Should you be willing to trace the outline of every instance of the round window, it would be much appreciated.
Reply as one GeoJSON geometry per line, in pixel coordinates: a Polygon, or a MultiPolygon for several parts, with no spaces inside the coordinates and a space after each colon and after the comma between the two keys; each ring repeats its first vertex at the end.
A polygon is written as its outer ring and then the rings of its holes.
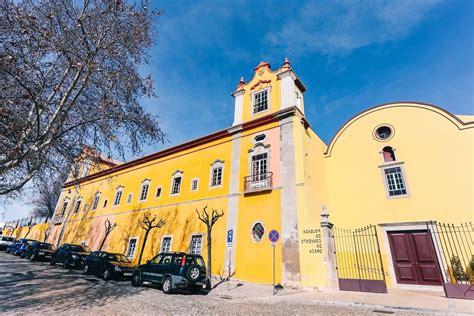
{"type": "Polygon", "coordinates": [[[264,228],[262,224],[258,222],[259,223],[254,224],[254,225],[252,228],[252,236],[255,242],[257,242],[261,241],[263,237],[265,232],[264,228]]]}
{"type": "Polygon", "coordinates": [[[392,130],[390,127],[386,126],[381,126],[376,129],[375,134],[376,138],[377,138],[380,140],[385,140],[389,139],[392,135],[392,130]]]}

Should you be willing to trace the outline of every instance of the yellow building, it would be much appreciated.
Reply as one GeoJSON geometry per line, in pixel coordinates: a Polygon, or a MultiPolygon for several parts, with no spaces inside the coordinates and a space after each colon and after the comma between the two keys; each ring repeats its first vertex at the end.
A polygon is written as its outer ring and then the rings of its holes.
{"type": "Polygon", "coordinates": [[[66,183],[58,203],[49,238],[52,243],[86,243],[93,250],[98,248],[104,238],[104,224],[106,220],[118,225],[107,238],[104,249],[113,252],[122,252],[137,263],[144,235],[138,221],[148,212],[165,222],[163,227],[152,230],[144,249],[142,262],[162,251],[186,251],[207,254],[205,225],[198,219],[196,211],[206,207],[224,212],[224,216],[218,220],[213,229],[213,274],[225,274],[230,263],[234,278],[262,283],[272,283],[272,246],[267,234],[274,229],[279,231],[280,238],[275,247],[277,282],[320,288],[337,287],[364,287],[360,280],[381,281],[388,286],[439,286],[449,275],[449,267],[441,267],[440,248],[432,246],[439,238],[430,233],[430,220],[459,224],[473,219],[473,139],[474,124],[472,116],[456,116],[436,106],[413,102],[398,102],[376,106],[355,116],[341,127],[329,144],[325,144],[313,130],[305,117],[304,93],[307,89],[286,60],[281,67],[273,71],[268,63],[262,62],[255,68],[253,77],[248,83],[241,79],[233,95],[235,103],[233,126],[180,145],[122,164],[107,164],[105,169],[84,168],[84,177],[66,183]],[[413,258],[411,251],[425,251],[432,261],[413,258]],[[397,251],[404,242],[406,261],[397,251]],[[227,234],[232,229],[232,242],[227,243],[227,234]],[[357,243],[344,244],[346,236],[357,243]]]}

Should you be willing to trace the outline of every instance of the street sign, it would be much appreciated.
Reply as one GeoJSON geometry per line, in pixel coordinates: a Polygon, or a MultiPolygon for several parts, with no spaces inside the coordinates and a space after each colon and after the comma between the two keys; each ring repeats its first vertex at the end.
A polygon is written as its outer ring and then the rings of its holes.
{"type": "Polygon", "coordinates": [[[272,243],[276,243],[279,239],[279,232],[276,230],[271,230],[269,233],[269,239],[272,243]]]}
{"type": "Polygon", "coordinates": [[[230,248],[232,248],[233,238],[233,229],[231,229],[227,231],[227,246],[230,248]]]}

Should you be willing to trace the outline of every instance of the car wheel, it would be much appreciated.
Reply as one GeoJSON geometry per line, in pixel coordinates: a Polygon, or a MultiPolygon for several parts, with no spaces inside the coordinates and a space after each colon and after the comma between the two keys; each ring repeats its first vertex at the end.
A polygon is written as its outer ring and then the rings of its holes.
{"type": "Polygon", "coordinates": [[[162,287],[163,293],[167,294],[171,294],[172,292],[172,281],[170,277],[166,277],[163,283],[162,287]]]}
{"type": "Polygon", "coordinates": [[[191,282],[197,282],[201,274],[198,266],[196,265],[190,265],[187,270],[186,273],[186,278],[191,282]]]}
{"type": "Polygon", "coordinates": [[[20,253],[20,258],[25,258],[25,253],[23,252],[20,253]]]}
{"type": "Polygon", "coordinates": [[[36,259],[35,253],[33,253],[30,257],[30,261],[35,261],[36,259]]]}
{"type": "Polygon", "coordinates": [[[87,275],[88,273],[89,275],[89,266],[87,265],[85,265],[83,269],[83,274],[87,275]]]}
{"type": "Polygon", "coordinates": [[[133,275],[131,283],[132,283],[132,286],[141,286],[143,282],[141,276],[140,272],[135,272],[133,275]]]}
{"type": "Polygon", "coordinates": [[[105,271],[103,273],[103,279],[106,281],[110,279],[111,277],[111,275],[109,269],[105,269],[105,271]]]}
{"type": "Polygon", "coordinates": [[[66,258],[63,262],[63,268],[68,269],[69,267],[69,259],[66,258]]]}

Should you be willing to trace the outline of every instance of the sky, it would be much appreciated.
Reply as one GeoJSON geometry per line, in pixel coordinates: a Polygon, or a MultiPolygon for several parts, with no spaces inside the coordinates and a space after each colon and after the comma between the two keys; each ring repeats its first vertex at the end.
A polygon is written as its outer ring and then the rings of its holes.
{"type": "MultiPolygon", "coordinates": [[[[160,116],[161,127],[167,135],[168,142],[144,147],[144,155],[232,126],[234,101],[231,95],[242,75],[247,81],[253,77],[253,68],[262,60],[270,63],[273,69],[280,68],[285,57],[289,58],[292,68],[307,87],[305,94],[305,113],[314,130],[327,143],[342,124],[359,112],[382,103],[398,101],[418,101],[438,105],[455,114],[474,114],[474,1],[453,0],[447,1],[428,0],[364,1],[246,1],[234,0],[206,1],[175,1],[152,1],[152,8],[164,11],[156,26],[157,33],[156,42],[151,51],[151,63],[140,68],[143,74],[152,74],[158,99],[143,100],[143,105],[147,111],[160,116]]],[[[1,221],[28,216],[29,207],[19,201],[9,208],[1,221]]]]}

